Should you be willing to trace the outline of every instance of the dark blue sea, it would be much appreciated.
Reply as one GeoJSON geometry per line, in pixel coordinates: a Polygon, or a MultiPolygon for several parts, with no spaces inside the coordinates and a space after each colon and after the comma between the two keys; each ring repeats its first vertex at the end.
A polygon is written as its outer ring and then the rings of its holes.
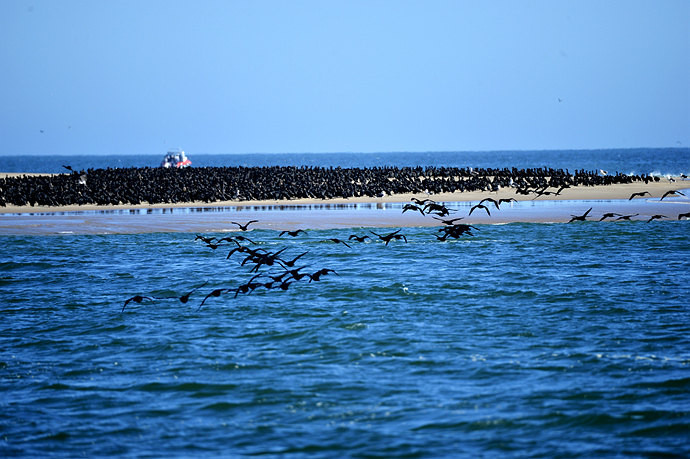
{"type": "MultiPolygon", "coordinates": [[[[243,232],[260,248],[289,260],[303,254],[296,265],[306,273],[333,269],[317,281],[295,280],[286,290],[259,288],[250,293],[233,292],[256,274],[238,251],[227,258],[231,244],[213,250],[190,233],[27,235],[0,235],[0,457],[293,457],[690,457],[690,219],[651,222],[524,223],[477,225],[472,236],[441,242],[434,227],[401,229],[408,242],[393,239],[387,246],[370,232],[389,233],[398,228],[310,229],[294,238],[266,228],[243,232]],[[372,236],[364,242],[334,243],[331,238],[347,240],[351,234],[372,236]],[[125,301],[137,295],[148,298],[138,303],[125,301]],[[188,303],[178,299],[190,292],[188,303]]],[[[630,150],[565,153],[516,152],[499,159],[471,152],[467,164],[460,154],[381,154],[382,160],[360,155],[358,160],[314,154],[292,159],[286,155],[226,156],[217,164],[209,157],[189,154],[195,165],[356,165],[442,165],[443,155],[458,156],[448,164],[477,167],[550,167],[677,175],[690,171],[689,151],[676,149],[645,155],[630,150]]],[[[139,166],[135,159],[120,165],[101,157],[15,158],[19,172],[59,172],[64,161],[76,168],[139,166]]],[[[261,266],[265,277],[285,271],[277,266],[261,266]]]]}

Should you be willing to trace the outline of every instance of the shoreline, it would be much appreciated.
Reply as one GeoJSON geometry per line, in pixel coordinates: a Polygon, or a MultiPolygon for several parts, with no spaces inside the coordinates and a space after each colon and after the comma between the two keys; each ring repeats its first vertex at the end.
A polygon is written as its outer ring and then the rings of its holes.
{"type": "MultiPolygon", "coordinates": [[[[575,215],[580,215],[592,208],[587,221],[597,221],[607,213],[630,216],[632,220],[647,220],[656,215],[666,216],[662,220],[677,220],[677,215],[690,212],[690,181],[678,180],[673,183],[667,180],[647,184],[639,183],[567,188],[558,196],[552,195],[541,197],[518,195],[513,188],[505,188],[495,192],[461,192],[430,195],[422,194],[403,194],[376,198],[300,199],[276,201],[226,201],[210,203],[180,203],[176,204],[99,206],[95,205],[51,207],[9,206],[0,208],[0,235],[126,234],[172,232],[207,233],[240,231],[235,223],[258,219],[249,229],[288,230],[304,229],[319,230],[372,227],[438,227],[444,224],[436,218],[413,211],[402,213],[402,207],[414,197],[421,199],[428,198],[448,205],[452,213],[447,218],[462,217],[461,223],[473,224],[540,223],[567,223],[575,215]],[[518,201],[504,204],[498,210],[490,203],[491,215],[480,209],[470,214],[471,207],[483,198],[513,198],[518,201]],[[685,196],[659,198],[668,190],[684,190],[685,196]],[[629,200],[630,194],[648,190],[651,196],[629,200]]],[[[604,223],[626,223],[608,218],[604,223]]]]}
{"type": "MultiPolygon", "coordinates": [[[[477,202],[485,198],[501,199],[513,198],[519,201],[572,200],[595,200],[628,199],[632,193],[647,191],[651,194],[650,198],[660,198],[667,190],[690,188],[690,181],[674,177],[675,183],[665,178],[658,182],[586,186],[574,187],[564,190],[560,195],[534,198],[530,196],[518,195],[513,188],[503,188],[495,192],[481,191],[471,191],[433,194],[419,193],[412,193],[388,195],[379,198],[365,197],[322,199],[305,198],[301,199],[231,201],[142,204],[99,205],[93,204],[57,206],[20,206],[8,205],[0,208],[0,214],[35,213],[52,213],[117,210],[144,209],[210,208],[227,207],[282,206],[316,205],[325,204],[382,204],[411,202],[413,197],[421,199],[428,198],[438,202],[477,202]]],[[[49,174],[14,174],[0,173],[0,178],[9,175],[51,175],[49,174]]]]}

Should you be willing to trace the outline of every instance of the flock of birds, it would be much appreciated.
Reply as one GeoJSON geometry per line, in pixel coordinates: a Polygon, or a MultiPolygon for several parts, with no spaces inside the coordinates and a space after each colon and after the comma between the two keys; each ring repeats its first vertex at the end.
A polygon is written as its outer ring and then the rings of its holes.
{"type": "MultiPolygon", "coordinates": [[[[307,255],[309,250],[291,258],[284,256],[286,248],[273,252],[261,248],[257,242],[241,234],[216,238],[196,234],[195,241],[200,241],[213,250],[229,248],[226,258],[241,257],[240,266],[250,266],[249,272],[252,276],[248,281],[235,287],[221,287],[212,290],[204,296],[198,307],[199,311],[210,299],[230,294],[236,299],[240,294],[247,295],[259,289],[287,291],[291,285],[304,280],[308,283],[321,281],[322,277],[332,274],[339,275],[335,270],[328,268],[321,268],[312,272],[305,271],[308,265],[296,266],[301,259],[307,255]]],[[[457,211],[429,198],[424,199],[412,198],[411,202],[403,206],[402,213],[410,211],[420,213],[424,216],[430,215],[442,225],[435,236],[438,241],[444,242],[450,239],[458,239],[464,236],[473,236],[473,230],[479,231],[475,226],[459,222],[466,217],[449,217],[457,211]]],[[[347,240],[329,237],[328,241],[339,244],[351,249],[351,244],[377,240],[387,246],[393,241],[408,241],[407,237],[401,233],[402,228],[386,234],[380,234],[370,229],[370,235],[351,234],[347,240]]],[[[121,313],[132,303],[154,302],[156,300],[176,299],[185,305],[189,300],[191,295],[207,285],[208,280],[180,296],[175,295],[163,297],[136,295],[125,300],[121,313]]],[[[475,211],[484,211],[489,217],[492,210],[500,210],[502,204],[510,204],[518,201],[513,198],[495,199],[488,196],[471,207],[468,216],[475,211]]],[[[544,188],[528,189],[517,189],[518,194],[534,194],[538,197],[547,194],[560,194],[567,186],[552,192],[544,188]]],[[[600,217],[599,222],[609,219],[628,221],[640,214],[629,215],[607,212],[600,217]]],[[[277,237],[295,237],[308,233],[303,229],[281,231],[277,237]]],[[[571,215],[569,223],[587,220],[594,208],[590,208],[581,215],[571,215]]],[[[241,232],[249,231],[249,227],[259,220],[250,220],[245,223],[233,222],[241,232]]],[[[669,190],[661,196],[660,201],[669,196],[686,196],[680,190],[669,190]]],[[[651,195],[648,191],[632,193],[628,200],[651,195]]],[[[646,222],[668,218],[664,215],[654,214],[646,222]]],[[[677,219],[690,218],[690,212],[677,214],[677,219]]]]}

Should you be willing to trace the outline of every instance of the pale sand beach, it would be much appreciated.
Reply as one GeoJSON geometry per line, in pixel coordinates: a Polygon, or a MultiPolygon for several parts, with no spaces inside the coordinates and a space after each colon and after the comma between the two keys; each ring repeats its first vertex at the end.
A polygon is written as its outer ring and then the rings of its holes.
{"type": "Polygon", "coordinates": [[[497,192],[468,192],[427,195],[423,194],[405,194],[371,198],[357,198],[324,200],[302,199],[275,201],[227,201],[211,203],[179,203],[175,204],[98,206],[94,205],[51,207],[9,206],[0,208],[0,234],[85,234],[161,232],[214,232],[237,231],[239,227],[232,222],[245,223],[250,220],[257,220],[249,229],[270,229],[279,230],[372,227],[397,227],[438,226],[443,224],[432,216],[413,211],[402,212],[402,206],[415,198],[445,203],[452,212],[447,218],[463,217],[462,223],[481,224],[525,222],[567,222],[575,215],[579,215],[592,208],[587,220],[599,220],[605,213],[612,212],[621,215],[632,215],[631,220],[647,220],[654,215],[663,215],[665,220],[677,220],[678,214],[690,212],[690,191],[684,196],[660,198],[666,191],[686,189],[690,182],[676,178],[674,183],[663,177],[659,182],[568,188],[560,194],[540,197],[518,195],[513,188],[502,189],[497,192]],[[493,204],[488,204],[491,215],[481,208],[469,215],[472,206],[484,198],[503,199],[514,198],[517,202],[505,203],[497,210],[493,204]],[[630,194],[647,190],[652,195],[629,200],[630,194]]]}

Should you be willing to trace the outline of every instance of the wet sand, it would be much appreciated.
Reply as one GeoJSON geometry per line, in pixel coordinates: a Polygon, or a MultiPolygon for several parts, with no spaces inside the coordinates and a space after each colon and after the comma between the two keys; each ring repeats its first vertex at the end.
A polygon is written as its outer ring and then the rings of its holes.
{"type": "Polygon", "coordinates": [[[429,198],[446,204],[453,212],[449,217],[463,217],[462,223],[477,224],[524,222],[568,222],[573,215],[580,215],[592,207],[588,220],[599,220],[604,213],[611,212],[624,215],[635,215],[632,220],[648,220],[653,214],[665,215],[667,220],[677,220],[677,214],[690,212],[690,192],[684,192],[687,196],[660,198],[667,190],[690,188],[690,181],[663,179],[659,182],[646,184],[641,183],[569,188],[557,196],[552,195],[541,197],[518,195],[514,189],[502,189],[497,192],[469,192],[428,195],[412,194],[385,196],[381,198],[359,198],[320,200],[257,201],[145,205],[99,206],[93,205],[52,207],[9,206],[0,208],[0,234],[105,234],[159,232],[194,232],[198,233],[236,231],[238,227],[233,222],[245,223],[250,220],[259,220],[249,228],[279,230],[372,227],[395,227],[438,226],[443,224],[431,216],[409,211],[402,214],[402,206],[413,198],[429,198]],[[481,208],[468,215],[472,206],[487,196],[494,199],[513,198],[519,202],[502,204],[500,210],[489,204],[490,216],[481,208]],[[649,191],[651,196],[627,200],[633,192],[649,191]]]}

